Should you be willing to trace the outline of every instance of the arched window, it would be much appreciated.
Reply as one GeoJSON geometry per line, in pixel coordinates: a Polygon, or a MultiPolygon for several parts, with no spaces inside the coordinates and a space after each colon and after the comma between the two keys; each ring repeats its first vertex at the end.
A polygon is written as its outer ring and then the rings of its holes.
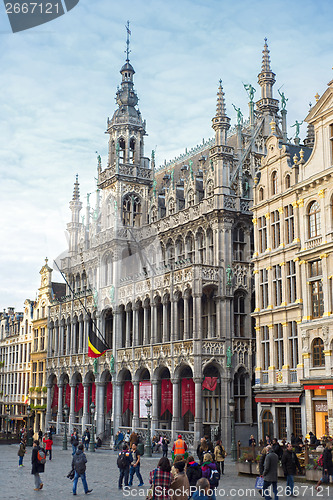
{"type": "Polygon", "coordinates": [[[320,207],[318,202],[316,201],[315,201],[310,204],[308,211],[309,225],[309,238],[311,238],[319,236],[321,231],[321,220],[320,207]]]}
{"type": "Polygon", "coordinates": [[[210,229],[208,229],[207,232],[207,239],[206,243],[207,247],[207,264],[210,265],[214,265],[214,244],[213,231],[210,229]]]}
{"type": "Polygon", "coordinates": [[[272,195],[273,195],[277,194],[278,190],[277,181],[277,173],[275,170],[272,174],[271,179],[271,189],[272,195]]]}
{"type": "Polygon", "coordinates": [[[194,194],[193,190],[190,190],[188,194],[188,205],[189,207],[194,205],[195,197],[194,199],[194,194]]]}
{"type": "Polygon", "coordinates": [[[198,233],[197,238],[198,243],[199,263],[201,264],[205,264],[206,262],[206,247],[205,236],[202,230],[201,229],[198,233]]]}
{"type": "Polygon", "coordinates": [[[151,210],[151,221],[149,222],[156,222],[158,217],[158,214],[156,206],[153,206],[151,210]]]}
{"type": "Polygon", "coordinates": [[[119,148],[119,163],[124,163],[125,161],[125,143],[124,139],[120,138],[118,142],[119,148]]]}
{"type": "Polygon", "coordinates": [[[290,174],[287,174],[285,178],[285,188],[288,189],[290,188],[291,184],[291,178],[290,174]]]}
{"type": "Polygon", "coordinates": [[[315,338],[312,344],[312,353],[313,367],[320,367],[325,366],[325,365],[324,344],[322,339],[320,337],[316,338],[315,338]]]}
{"type": "Polygon", "coordinates": [[[130,141],[129,158],[130,163],[134,163],[135,159],[135,140],[133,137],[130,141]]]}
{"type": "Polygon", "coordinates": [[[189,234],[186,239],[186,256],[192,264],[193,263],[194,263],[195,254],[194,245],[193,235],[191,234],[189,234]]]}
{"type": "Polygon", "coordinates": [[[268,436],[272,437],[274,432],[273,429],[273,418],[272,414],[270,410],[266,410],[263,412],[262,419],[262,433],[263,437],[268,436]]]}
{"type": "Polygon", "coordinates": [[[259,201],[263,201],[264,197],[264,191],[263,187],[260,187],[259,190],[259,201]]]}
{"type": "Polygon", "coordinates": [[[237,227],[233,229],[233,256],[234,260],[239,261],[243,261],[244,259],[245,241],[245,237],[243,228],[239,227],[237,227]]]}
{"type": "Polygon", "coordinates": [[[184,247],[183,240],[179,237],[176,242],[176,259],[177,263],[181,264],[185,257],[184,251],[184,247]]]}
{"type": "Polygon", "coordinates": [[[245,337],[245,324],[246,320],[245,301],[245,296],[241,293],[237,292],[234,296],[234,335],[237,337],[245,337]]]}
{"type": "Polygon", "coordinates": [[[245,413],[247,395],[246,392],[246,380],[247,376],[244,368],[240,368],[234,377],[234,389],[235,411],[235,422],[241,423],[246,422],[246,411],[245,413]]]}
{"type": "Polygon", "coordinates": [[[134,226],[139,227],[141,224],[141,202],[139,196],[133,194],[129,194],[124,197],[123,202],[123,224],[127,226],[134,226]]]}
{"type": "Polygon", "coordinates": [[[172,240],[168,240],[166,248],[167,258],[167,264],[172,268],[173,268],[175,260],[175,249],[172,240]]]}

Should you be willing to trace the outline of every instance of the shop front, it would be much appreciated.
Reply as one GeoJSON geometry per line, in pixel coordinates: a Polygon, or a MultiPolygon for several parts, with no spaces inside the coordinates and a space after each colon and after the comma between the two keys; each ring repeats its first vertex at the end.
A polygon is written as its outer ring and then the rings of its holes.
{"type": "Polygon", "coordinates": [[[331,380],[330,383],[323,382],[318,384],[318,381],[308,381],[303,383],[306,396],[306,401],[307,421],[310,423],[308,431],[312,430],[318,438],[325,436],[333,435],[333,384],[331,380]]]}

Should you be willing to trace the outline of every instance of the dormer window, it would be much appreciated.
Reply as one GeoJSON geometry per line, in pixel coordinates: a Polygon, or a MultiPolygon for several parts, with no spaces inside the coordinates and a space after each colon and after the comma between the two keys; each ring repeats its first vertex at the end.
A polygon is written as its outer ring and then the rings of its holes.
{"type": "Polygon", "coordinates": [[[275,170],[272,174],[271,179],[271,187],[272,195],[278,194],[277,193],[278,189],[277,182],[277,173],[275,170]]]}
{"type": "Polygon", "coordinates": [[[285,188],[288,189],[289,189],[291,185],[291,181],[290,174],[287,174],[285,178],[285,188]]]}

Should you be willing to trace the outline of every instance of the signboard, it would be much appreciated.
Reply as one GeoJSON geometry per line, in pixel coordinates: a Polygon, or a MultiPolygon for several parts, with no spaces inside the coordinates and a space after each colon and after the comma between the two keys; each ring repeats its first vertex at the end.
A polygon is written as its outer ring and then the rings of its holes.
{"type": "Polygon", "coordinates": [[[139,383],[139,418],[147,418],[147,408],[145,404],[148,398],[151,402],[152,400],[152,389],[151,382],[149,381],[143,381],[139,383]]]}
{"type": "Polygon", "coordinates": [[[328,405],[326,401],[324,402],[315,402],[315,412],[327,412],[328,410],[328,405]]]}

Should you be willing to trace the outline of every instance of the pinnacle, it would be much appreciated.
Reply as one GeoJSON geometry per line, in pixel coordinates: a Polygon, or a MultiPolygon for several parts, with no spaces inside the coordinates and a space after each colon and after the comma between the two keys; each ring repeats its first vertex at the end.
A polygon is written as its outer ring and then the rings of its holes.
{"type": "Polygon", "coordinates": [[[262,71],[271,71],[270,62],[269,51],[267,43],[267,38],[265,38],[264,50],[262,52],[263,55],[262,60],[262,71]]]}
{"type": "Polygon", "coordinates": [[[74,184],[73,195],[73,201],[77,201],[80,200],[79,185],[78,178],[78,174],[76,174],[76,180],[74,184]]]}
{"type": "Polygon", "coordinates": [[[225,95],[223,91],[222,82],[222,80],[220,80],[217,94],[217,100],[216,113],[216,117],[219,117],[226,116],[226,112],[224,96],[225,95]]]}

